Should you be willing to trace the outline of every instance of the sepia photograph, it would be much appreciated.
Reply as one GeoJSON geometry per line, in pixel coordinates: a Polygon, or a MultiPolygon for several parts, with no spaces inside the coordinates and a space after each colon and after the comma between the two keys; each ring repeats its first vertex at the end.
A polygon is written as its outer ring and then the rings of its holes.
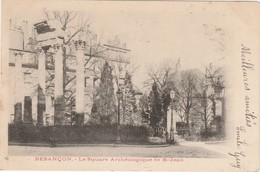
{"type": "Polygon", "coordinates": [[[105,2],[81,1],[59,1],[53,2],[33,1],[4,1],[3,29],[6,33],[2,42],[4,50],[1,59],[2,86],[1,97],[3,104],[2,130],[1,134],[5,139],[1,143],[1,159],[4,169],[20,169],[107,170],[157,170],[182,171],[186,170],[204,171],[214,167],[217,171],[246,170],[260,167],[256,156],[259,145],[258,107],[259,99],[259,3],[234,3],[206,2],[136,1],[109,1],[105,2]],[[21,163],[23,159],[39,165],[26,166],[21,163]],[[253,9],[248,18],[243,18],[246,9],[253,9]],[[141,163],[140,167],[129,167],[133,164],[141,163]],[[62,163],[73,164],[67,168],[62,163]],[[50,163],[41,169],[41,164],[50,163]],[[249,167],[249,161],[255,162],[249,167]],[[103,164],[104,168],[95,166],[103,164]],[[11,165],[16,163],[20,166],[11,165]],[[254,161],[249,159],[255,157],[254,161]]]}

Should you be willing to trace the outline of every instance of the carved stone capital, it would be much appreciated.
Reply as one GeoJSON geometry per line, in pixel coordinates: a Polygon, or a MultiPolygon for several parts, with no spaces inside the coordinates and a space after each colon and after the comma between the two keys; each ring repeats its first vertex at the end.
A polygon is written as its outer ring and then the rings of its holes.
{"type": "Polygon", "coordinates": [[[50,47],[48,50],[48,52],[52,53],[56,53],[57,51],[61,49],[61,45],[59,44],[54,44],[51,46],[50,47]]]}
{"type": "Polygon", "coordinates": [[[59,44],[54,44],[52,47],[54,50],[56,52],[61,49],[61,45],[59,44]]]}

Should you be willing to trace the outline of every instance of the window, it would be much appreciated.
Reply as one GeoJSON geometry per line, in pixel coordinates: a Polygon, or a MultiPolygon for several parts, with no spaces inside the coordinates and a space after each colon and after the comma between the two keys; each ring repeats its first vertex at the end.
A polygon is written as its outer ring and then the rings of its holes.
{"type": "Polygon", "coordinates": [[[24,83],[27,84],[31,84],[31,73],[25,72],[24,75],[24,83]]]}

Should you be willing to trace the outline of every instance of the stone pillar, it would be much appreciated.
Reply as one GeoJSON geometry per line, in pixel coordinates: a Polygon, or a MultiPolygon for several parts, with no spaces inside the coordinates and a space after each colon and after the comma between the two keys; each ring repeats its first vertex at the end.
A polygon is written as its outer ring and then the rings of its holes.
{"type": "Polygon", "coordinates": [[[54,103],[54,125],[62,125],[63,120],[65,112],[65,105],[63,89],[63,74],[64,76],[63,69],[63,57],[62,48],[60,45],[56,45],[52,48],[54,48],[55,68],[55,88],[54,92],[55,96],[54,103]]]}
{"type": "Polygon", "coordinates": [[[177,134],[177,129],[176,125],[178,117],[178,114],[176,110],[174,110],[173,113],[173,123],[174,133],[177,134]]]}
{"type": "Polygon", "coordinates": [[[37,109],[38,99],[38,95],[32,95],[32,120],[35,125],[37,122],[37,111],[38,107],[37,109]]]}
{"type": "Polygon", "coordinates": [[[24,35],[23,46],[24,50],[28,50],[27,46],[29,41],[29,32],[28,25],[28,21],[23,21],[23,25],[22,28],[24,35]]]}
{"type": "Polygon", "coordinates": [[[32,124],[32,98],[29,96],[25,96],[24,99],[24,123],[31,124],[32,124]]]}
{"type": "MultiPolygon", "coordinates": [[[[168,133],[168,140],[170,137],[171,122],[171,112],[172,110],[169,106],[167,113],[167,125],[166,130],[168,133]]],[[[175,134],[177,134],[177,130],[176,123],[178,119],[178,114],[175,109],[174,111],[173,109],[173,123],[174,135],[175,133],[174,137],[178,135],[175,134]]]]}
{"type": "Polygon", "coordinates": [[[45,54],[41,48],[38,58],[38,92],[37,113],[37,124],[41,125],[45,124],[45,110],[46,112],[45,105],[45,89],[46,73],[45,58],[45,54]]]}
{"type": "Polygon", "coordinates": [[[22,123],[23,119],[22,113],[23,109],[22,110],[23,103],[23,99],[24,99],[23,95],[24,79],[24,75],[22,69],[22,58],[23,54],[19,52],[17,53],[15,53],[15,89],[14,93],[15,97],[14,108],[14,123],[22,123]]]}
{"type": "Polygon", "coordinates": [[[86,83],[85,88],[85,97],[84,95],[85,100],[84,115],[84,124],[86,124],[89,120],[90,116],[93,103],[93,96],[94,92],[93,87],[93,74],[91,73],[87,70],[86,69],[85,78],[86,83]]]}
{"type": "Polygon", "coordinates": [[[37,124],[39,125],[43,125],[44,121],[43,117],[45,116],[45,96],[43,90],[39,85],[38,88],[37,103],[37,124]]]}
{"type": "Polygon", "coordinates": [[[42,90],[44,93],[45,95],[45,90],[46,74],[46,59],[45,54],[43,50],[40,50],[40,53],[38,59],[38,69],[39,73],[37,74],[39,74],[38,79],[39,86],[43,89],[42,90]]]}
{"type": "Polygon", "coordinates": [[[167,134],[168,132],[167,139],[171,138],[170,137],[170,133],[171,123],[171,108],[168,108],[167,111],[167,121],[166,119],[167,123],[166,128],[167,134]]]}
{"type": "Polygon", "coordinates": [[[84,54],[84,50],[86,46],[86,42],[84,41],[78,40],[80,41],[75,41],[76,53],[76,109],[77,121],[77,125],[83,125],[84,123],[84,109],[85,101],[84,103],[85,94],[85,90],[84,85],[85,81],[84,64],[85,66],[84,54]]]}
{"type": "Polygon", "coordinates": [[[52,100],[51,96],[46,96],[48,95],[45,96],[46,100],[46,114],[45,112],[46,120],[46,124],[49,125],[51,124],[51,118],[53,114],[53,112],[52,107],[53,109],[52,104],[52,100]]]}

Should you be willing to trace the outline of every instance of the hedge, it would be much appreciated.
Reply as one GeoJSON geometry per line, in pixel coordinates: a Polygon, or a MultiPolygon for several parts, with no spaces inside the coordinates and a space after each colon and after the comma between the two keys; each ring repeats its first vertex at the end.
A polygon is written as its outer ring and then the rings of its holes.
{"type": "MultiPolygon", "coordinates": [[[[52,136],[55,135],[55,139],[57,140],[57,143],[114,143],[117,135],[117,125],[99,125],[69,126],[55,126],[55,133],[53,130],[54,126],[42,126],[23,124],[10,124],[9,127],[9,133],[8,131],[9,137],[8,136],[9,142],[22,143],[49,143],[52,136]]],[[[147,143],[149,134],[149,129],[143,126],[131,126],[127,125],[125,126],[121,126],[121,137],[122,143],[129,143],[134,144],[143,143],[147,143]]]]}

